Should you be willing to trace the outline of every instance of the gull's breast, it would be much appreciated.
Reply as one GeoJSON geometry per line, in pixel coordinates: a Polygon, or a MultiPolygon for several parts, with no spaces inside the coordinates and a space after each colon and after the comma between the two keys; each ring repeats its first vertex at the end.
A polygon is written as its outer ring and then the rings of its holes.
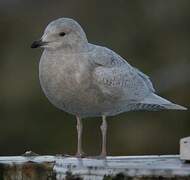
{"type": "Polygon", "coordinates": [[[92,69],[85,58],[81,61],[77,63],[77,59],[72,58],[65,60],[63,58],[59,59],[48,58],[42,56],[39,67],[39,73],[40,83],[44,93],[51,103],[60,109],[68,112],[74,114],[79,114],[88,116],[92,115],[93,116],[100,115],[103,107],[104,109],[103,103],[104,105],[105,98],[97,87],[93,85],[92,78],[92,69]]]}

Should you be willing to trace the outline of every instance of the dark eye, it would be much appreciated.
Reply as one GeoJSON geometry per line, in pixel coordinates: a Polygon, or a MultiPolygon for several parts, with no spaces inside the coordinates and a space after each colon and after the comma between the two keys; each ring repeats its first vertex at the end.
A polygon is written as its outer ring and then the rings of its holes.
{"type": "Polygon", "coordinates": [[[59,36],[64,36],[65,34],[65,32],[61,32],[60,34],[59,32],[59,36]]]}

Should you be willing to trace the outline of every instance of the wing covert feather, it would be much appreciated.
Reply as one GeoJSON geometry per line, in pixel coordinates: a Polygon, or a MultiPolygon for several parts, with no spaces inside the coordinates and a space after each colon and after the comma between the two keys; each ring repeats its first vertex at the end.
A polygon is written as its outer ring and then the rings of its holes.
{"type": "Polygon", "coordinates": [[[104,51],[103,55],[102,53],[100,58],[96,58],[92,59],[97,66],[94,70],[93,76],[94,82],[102,91],[102,92],[107,93],[114,96],[114,95],[118,95],[119,96],[123,99],[134,101],[138,101],[144,99],[151,91],[155,91],[150,80],[149,81],[149,77],[137,69],[132,67],[132,66],[121,57],[117,54],[110,50],[106,48],[106,51],[104,48],[104,51]]]}

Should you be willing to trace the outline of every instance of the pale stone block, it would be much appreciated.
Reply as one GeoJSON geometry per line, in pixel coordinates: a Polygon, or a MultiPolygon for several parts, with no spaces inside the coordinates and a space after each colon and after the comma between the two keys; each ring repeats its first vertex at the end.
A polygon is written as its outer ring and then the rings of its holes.
{"type": "Polygon", "coordinates": [[[190,161],[190,137],[184,137],[186,138],[182,138],[180,141],[180,159],[183,160],[190,161]]]}

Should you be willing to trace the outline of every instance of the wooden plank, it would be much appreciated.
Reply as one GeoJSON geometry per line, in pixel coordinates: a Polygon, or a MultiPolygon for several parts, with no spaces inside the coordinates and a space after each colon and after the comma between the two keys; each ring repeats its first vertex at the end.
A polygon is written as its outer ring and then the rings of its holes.
{"type": "Polygon", "coordinates": [[[76,179],[95,180],[99,180],[106,179],[104,180],[119,179],[126,179],[128,178],[137,180],[144,179],[183,179],[190,179],[190,164],[184,162],[180,160],[179,155],[166,155],[164,156],[125,156],[109,157],[105,160],[99,159],[93,159],[87,158],[79,159],[74,157],[54,156],[18,156],[0,157],[0,179],[7,180],[51,180],[76,179]]]}

